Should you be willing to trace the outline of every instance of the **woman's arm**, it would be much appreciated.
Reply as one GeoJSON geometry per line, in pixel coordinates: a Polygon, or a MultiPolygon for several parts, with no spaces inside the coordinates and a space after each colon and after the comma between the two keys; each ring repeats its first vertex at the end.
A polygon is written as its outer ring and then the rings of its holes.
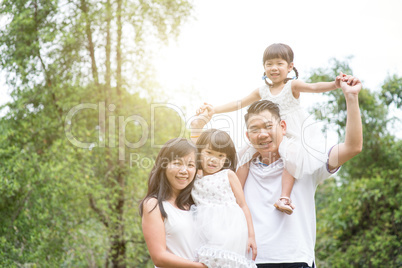
{"type": "Polygon", "coordinates": [[[247,223],[248,229],[248,238],[249,236],[248,242],[247,249],[252,248],[252,258],[254,261],[257,255],[257,248],[255,239],[255,235],[251,214],[245,200],[244,194],[239,180],[236,175],[233,171],[229,170],[228,174],[229,180],[231,187],[236,199],[236,201],[240,207],[243,211],[244,212],[247,223]]]}
{"type": "Polygon", "coordinates": [[[159,267],[170,268],[180,268],[178,267],[187,268],[203,268],[207,267],[204,264],[191,261],[181,257],[175,255],[167,251],[166,245],[165,230],[164,221],[160,212],[158,204],[156,198],[150,198],[144,202],[143,214],[142,221],[142,228],[145,240],[152,260],[155,266],[159,267]]]}

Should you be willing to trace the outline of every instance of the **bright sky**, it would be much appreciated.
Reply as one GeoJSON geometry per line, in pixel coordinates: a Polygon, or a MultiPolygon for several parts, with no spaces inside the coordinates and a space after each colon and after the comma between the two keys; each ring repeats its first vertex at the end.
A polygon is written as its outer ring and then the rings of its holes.
{"type": "MultiPolygon", "coordinates": [[[[263,72],[262,63],[262,53],[269,44],[281,42],[291,46],[295,55],[294,63],[299,72],[300,79],[305,80],[312,69],[327,66],[330,58],[344,59],[350,55],[355,56],[350,63],[355,75],[360,78],[366,88],[379,91],[381,84],[388,74],[402,75],[402,4],[401,0],[341,0],[337,1],[305,0],[272,1],[268,0],[204,0],[195,2],[195,19],[185,25],[177,42],[172,42],[168,48],[163,49],[155,62],[160,80],[164,86],[164,92],[172,92],[171,102],[179,106],[187,106],[187,120],[203,101],[218,105],[242,98],[263,84],[261,77],[263,72]]],[[[304,107],[308,107],[320,100],[319,95],[306,93],[300,97],[304,107]]],[[[234,131],[242,136],[243,130],[236,122],[242,121],[242,116],[237,113],[231,113],[231,118],[236,126],[234,131]]],[[[225,126],[225,122],[216,122],[211,125],[217,129],[225,126]]],[[[402,137],[401,123],[399,125],[398,136],[402,137]]],[[[401,120],[402,112],[393,111],[401,120]]],[[[236,136],[234,139],[238,146],[242,146],[236,136]]]]}

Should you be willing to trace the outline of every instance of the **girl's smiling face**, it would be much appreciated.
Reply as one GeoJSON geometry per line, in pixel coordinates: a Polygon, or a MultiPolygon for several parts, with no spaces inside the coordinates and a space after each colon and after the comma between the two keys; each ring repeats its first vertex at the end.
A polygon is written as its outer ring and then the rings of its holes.
{"type": "Polygon", "coordinates": [[[208,148],[202,149],[200,158],[202,169],[204,173],[204,175],[208,175],[213,174],[221,170],[223,167],[227,158],[226,153],[223,153],[218,151],[212,150],[208,148]]]}
{"type": "Polygon", "coordinates": [[[283,82],[287,77],[288,73],[293,69],[293,63],[287,64],[289,63],[285,60],[280,58],[273,58],[275,59],[270,59],[266,61],[265,60],[264,67],[265,73],[268,78],[275,84],[283,82]]]}

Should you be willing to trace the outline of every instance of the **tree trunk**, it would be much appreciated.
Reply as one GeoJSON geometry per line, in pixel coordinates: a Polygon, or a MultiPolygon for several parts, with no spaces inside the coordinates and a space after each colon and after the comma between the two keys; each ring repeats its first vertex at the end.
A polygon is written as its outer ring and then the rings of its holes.
{"type": "Polygon", "coordinates": [[[122,43],[121,45],[122,37],[122,2],[123,1],[119,0],[117,2],[117,15],[116,13],[117,19],[117,36],[116,57],[116,61],[117,65],[116,74],[116,87],[117,93],[120,97],[121,96],[122,76],[122,61],[121,57],[122,43]]]}
{"type": "Polygon", "coordinates": [[[97,68],[95,56],[95,50],[92,38],[91,22],[89,18],[88,17],[88,8],[86,3],[85,0],[81,0],[81,9],[85,18],[86,33],[88,41],[88,49],[90,53],[91,61],[92,73],[94,81],[97,86],[99,85],[98,73],[97,68]]]}
{"type": "MultiPolygon", "coordinates": [[[[117,176],[116,180],[118,184],[118,197],[115,208],[115,211],[117,218],[112,230],[114,233],[111,238],[112,266],[116,268],[125,268],[126,266],[125,260],[126,248],[125,232],[124,217],[124,205],[125,201],[124,188],[125,181],[124,178],[124,174],[120,171],[117,176]]],[[[119,161],[121,166],[123,161],[119,161]]]]}
{"type": "Polygon", "coordinates": [[[111,88],[111,37],[110,33],[112,14],[111,5],[110,0],[107,0],[106,7],[106,45],[105,49],[106,59],[105,63],[106,67],[106,73],[105,77],[106,87],[106,92],[105,97],[107,97],[111,88]]]}

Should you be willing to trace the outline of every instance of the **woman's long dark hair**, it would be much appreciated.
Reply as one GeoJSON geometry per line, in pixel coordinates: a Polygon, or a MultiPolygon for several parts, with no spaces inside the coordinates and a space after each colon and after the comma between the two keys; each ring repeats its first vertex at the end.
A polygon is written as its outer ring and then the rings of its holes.
{"type": "MultiPolygon", "coordinates": [[[[169,163],[174,160],[188,155],[193,152],[197,155],[197,150],[190,140],[182,138],[175,138],[177,139],[172,139],[165,143],[161,149],[157,157],[153,168],[149,176],[148,183],[148,192],[140,204],[139,210],[142,218],[143,212],[143,208],[144,202],[150,198],[156,198],[163,218],[167,218],[167,214],[163,206],[162,202],[169,199],[172,195],[172,188],[166,176],[166,169],[169,163]]],[[[189,208],[194,203],[191,196],[191,192],[194,182],[194,178],[191,183],[180,192],[175,202],[178,208],[185,210],[189,208]]],[[[155,206],[151,211],[157,207],[155,206]]]]}

